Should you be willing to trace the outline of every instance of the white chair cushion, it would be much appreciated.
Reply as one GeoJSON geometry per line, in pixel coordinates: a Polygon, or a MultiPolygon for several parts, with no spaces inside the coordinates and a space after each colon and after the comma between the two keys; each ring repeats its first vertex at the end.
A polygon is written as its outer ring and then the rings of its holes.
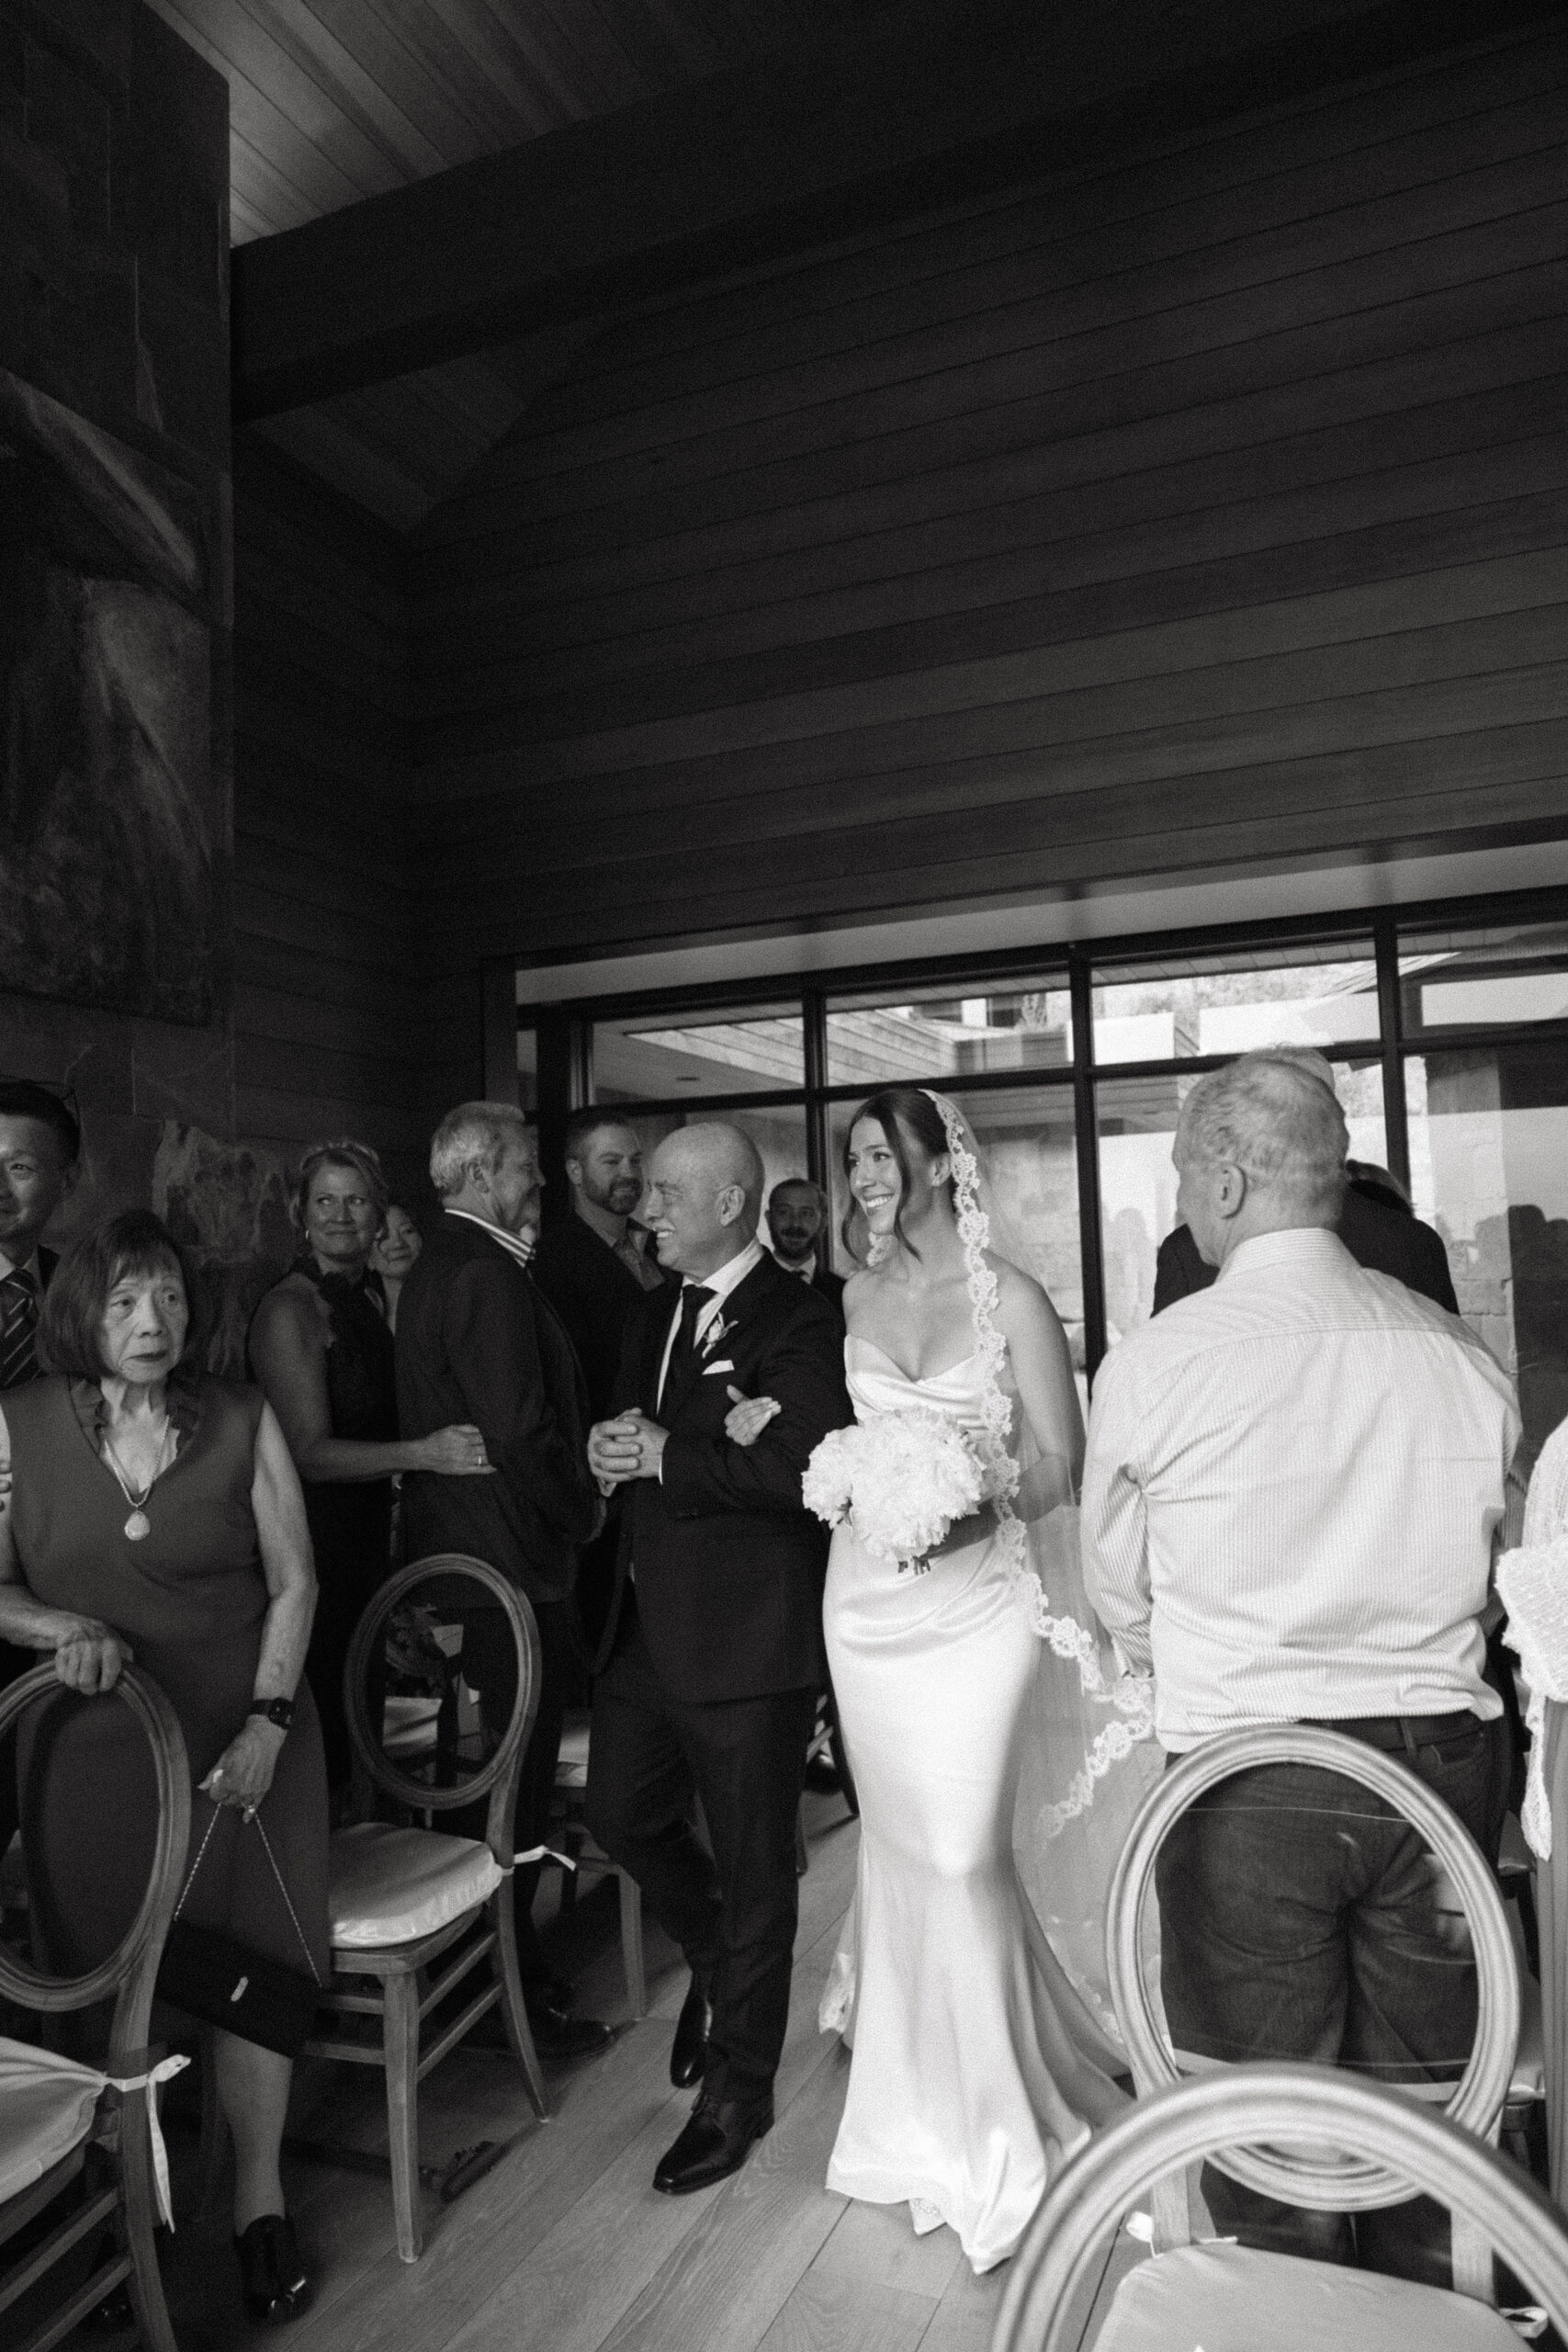
{"type": "Polygon", "coordinates": [[[363,1950],[390,1947],[436,1931],[481,1905],[502,1883],[503,1872],[485,1843],[420,1829],[373,1823],[346,1827],[332,1837],[329,1852],[329,1925],[333,1946],[363,1950]]]}
{"type": "Polygon", "coordinates": [[[1201,2245],[1174,2249],[1139,2265],[1123,2278],[1096,2341],[1096,2352],[1517,2352],[1519,2338],[1497,2311],[1460,2295],[1363,2271],[1228,2245],[1201,2245]]]}
{"type": "Polygon", "coordinates": [[[0,2039],[0,2205],[33,2185],[90,2133],[105,2076],[56,2053],[6,2039],[0,2039]]]}

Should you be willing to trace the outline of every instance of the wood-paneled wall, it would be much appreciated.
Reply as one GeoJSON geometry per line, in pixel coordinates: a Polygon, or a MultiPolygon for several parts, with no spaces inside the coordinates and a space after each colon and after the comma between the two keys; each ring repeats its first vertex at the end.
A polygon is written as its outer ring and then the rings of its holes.
{"type": "Polygon", "coordinates": [[[410,570],[423,933],[451,985],[482,955],[545,956],[755,923],[845,917],[1008,889],[1084,888],[1116,876],[1562,833],[1568,722],[1568,35],[1551,28],[922,224],[608,331],[417,537],[410,570]]]}
{"type": "Polygon", "coordinates": [[[426,1130],[420,1107],[421,1008],[409,918],[410,848],[405,823],[409,775],[407,624],[400,574],[403,550],[394,535],[333,495],[249,431],[235,439],[236,1122],[239,1134],[295,1157],[301,1143],[323,1136],[356,1133],[383,1151],[400,1182],[418,1176],[426,1130]]]}

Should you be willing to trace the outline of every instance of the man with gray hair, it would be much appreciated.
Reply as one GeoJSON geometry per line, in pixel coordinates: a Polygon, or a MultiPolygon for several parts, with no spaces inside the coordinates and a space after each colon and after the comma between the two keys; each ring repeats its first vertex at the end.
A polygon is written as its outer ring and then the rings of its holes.
{"type": "MultiPolygon", "coordinates": [[[[1358,1264],[1392,1276],[1457,1315],[1458,1305],[1446,1250],[1439,1235],[1417,1217],[1388,1172],[1347,1160],[1345,1184],[1335,1228],[1358,1264]]],[[[1158,1246],[1152,1311],[1156,1316],[1177,1300],[1213,1284],[1216,1269],[1204,1260],[1189,1226],[1179,1222],[1158,1246]]],[[[1325,1057],[1313,1049],[1287,1046],[1269,1049],[1269,1058],[1290,1061],[1316,1077],[1332,1094],[1337,1091],[1333,1068],[1325,1057]]]]}
{"type": "MultiPolygon", "coordinates": [[[[567,1615],[581,1548],[595,1532],[603,1512],[582,1457],[589,1416],[586,1390],[570,1340],[526,1272],[536,1238],[541,1182],[533,1137],[516,1106],[474,1101],[449,1112],[431,1140],[430,1174],[446,1213],[408,1274],[400,1301],[395,1351],[400,1434],[412,1439],[456,1422],[475,1426],[493,1475],[455,1478],[407,1473],[403,1489],[404,1528],[411,1560],[450,1551],[486,1560],[521,1589],[533,1608],[541,1638],[541,1687],[537,1715],[520,1772],[515,1826],[519,1849],[539,1847],[545,1838],[571,1667],[567,1615]]],[[[607,2028],[570,2015],[570,1987],[553,1976],[533,1928],[530,1907],[540,1871],[536,1864],[515,1871],[514,1900],[520,1971],[536,2041],[546,2055],[569,2056],[604,2045],[607,2028]]],[[[464,1674],[476,1690],[488,1676],[478,1623],[465,1642],[464,1674]]]]}
{"type": "MultiPolygon", "coordinates": [[[[1520,1421],[1510,1383],[1489,1351],[1454,1317],[1393,1278],[1360,1268],[1337,1235],[1347,1130],[1334,1093],[1292,1058],[1257,1053],[1198,1081],[1184,1104],[1174,1149],[1180,1211],[1216,1280],[1122,1341],[1100,1367],[1083,1481],[1084,1571],[1091,1600],[1131,1666],[1154,1674],[1157,1738],[1177,1756],[1224,1732],[1275,1723],[1316,1723],[1402,1757],[1484,1845],[1494,1835],[1490,1726],[1502,1703],[1482,1677],[1492,1555],[1520,1421]]],[[[1337,2060],[1394,2081],[1457,2075],[1473,2036],[1476,1988],[1418,1838],[1364,1789],[1314,1769],[1278,1765],[1237,1775],[1177,1824],[1158,1862],[1164,2003],[1175,2044],[1215,2058],[1337,2060]]],[[[1353,2258],[1350,2217],[1297,2212],[1209,2169],[1204,2186],[1217,2227],[1248,2244],[1336,2260],[1353,2258]]],[[[1354,2221],[1354,2253],[1371,2266],[1443,2281],[1447,2218],[1421,2200],[1354,2221]]]]}

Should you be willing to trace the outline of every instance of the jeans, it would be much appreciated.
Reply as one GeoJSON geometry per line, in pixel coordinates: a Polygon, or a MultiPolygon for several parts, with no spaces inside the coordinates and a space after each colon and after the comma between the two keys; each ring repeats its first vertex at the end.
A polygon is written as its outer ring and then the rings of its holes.
{"type": "MultiPolygon", "coordinates": [[[[1476,2025],[1476,1980],[1467,1924],[1420,1838],[1382,1799],[1349,1780],[1311,1767],[1280,1764],[1245,1772],[1210,1791],[1174,1826],[1156,1865],[1162,1932],[1162,1989],[1174,2047],[1229,2062],[1286,2058],[1347,2065],[1378,2081],[1457,2080],[1468,2058],[1476,2025]]],[[[1428,2199],[1356,2216],[1305,2211],[1260,2195],[1206,2165],[1202,2188],[1217,2229],[1251,2245],[1364,2266],[1446,2286],[1450,2277],[1447,2214],[1428,2199]]],[[[1401,1757],[1450,1807],[1484,1849],[1488,1840],[1494,1748],[1487,1726],[1461,1716],[1456,1735],[1401,1757]]]]}

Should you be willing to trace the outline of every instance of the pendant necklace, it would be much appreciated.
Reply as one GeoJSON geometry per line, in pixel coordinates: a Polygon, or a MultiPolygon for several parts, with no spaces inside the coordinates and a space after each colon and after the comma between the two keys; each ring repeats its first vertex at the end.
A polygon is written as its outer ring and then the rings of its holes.
{"type": "Polygon", "coordinates": [[[123,1528],[124,1535],[132,1542],[142,1541],[151,1532],[151,1524],[144,1508],[153,1487],[165,1467],[165,1457],[174,1426],[171,1419],[166,1424],[153,1472],[140,1495],[135,1493],[125,1476],[110,1439],[106,1430],[104,1443],[105,1457],[130,1510],[123,1528]]]}

